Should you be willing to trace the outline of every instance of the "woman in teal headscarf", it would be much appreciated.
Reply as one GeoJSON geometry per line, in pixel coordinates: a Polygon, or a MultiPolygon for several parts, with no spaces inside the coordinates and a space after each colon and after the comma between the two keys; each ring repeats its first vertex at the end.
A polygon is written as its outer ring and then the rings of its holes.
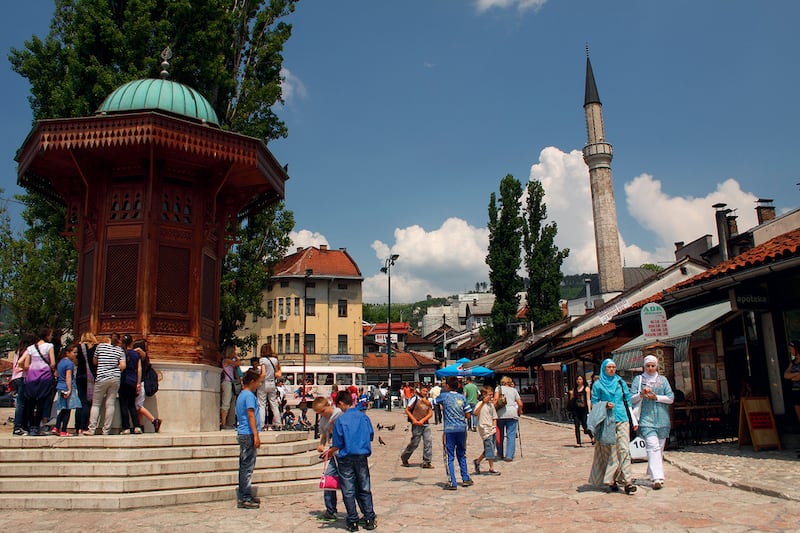
{"type": "Polygon", "coordinates": [[[628,387],[620,377],[616,375],[616,365],[612,359],[605,359],[601,366],[600,379],[593,384],[591,398],[592,404],[605,403],[608,415],[614,420],[616,440],[613,444],[602,444],[599,440],[596,444],[589,483],[593,485],[607,485],[611,491],[618,491],[618,485],[622,484],[627,495],[636,492],[636,486],[632,483],[629,441],[629,423],[625,403],[630,404],[630,393],[628,387]]]}

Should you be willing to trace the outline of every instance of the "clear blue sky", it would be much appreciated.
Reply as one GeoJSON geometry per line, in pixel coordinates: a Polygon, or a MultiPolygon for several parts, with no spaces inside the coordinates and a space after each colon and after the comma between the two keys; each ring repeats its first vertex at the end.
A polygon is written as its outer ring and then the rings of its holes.
{"type": "MultiPolygon", "coordinates": [[[[293,33],[285,51],[286,104],[279,112],[289,127],[289,138],[269,144],[281,163],[289,163],[286,204],[296,214],[296,246],[327,244],[332,248],[347,248],[364,274],[364,301],[385,302],[386,277],[378,271],[389,253],[401,254],[392,272],[392,300],[402,302],[466,291],[488,278],[485,262],[488,197],[509,172],[519,180],[540,179],[545,186],[549,214],[559,227],[558,245],[572,249],[564,273],[596,272],[587,172],[579,153],[586,141],[583,102],[586,42],[590,51],[604,113],[607,140],[614,145],[613,175],[625,264],[672,261],[674,241],[690,241],[714,230],[712,204],[721,201],[736,209],[741,230],[755,225],[755,198],[773,198],[779,213],[797,207],[799,172],[795,167],[800,109],[796,104],[800,77],[795,26],[800,18],[800,1],[677,1],[503,0],[307,1],[298,2],[293,33]]],[[[5,119],[0,140],[0,183],[7,197],[17,192],[14,154],[31,127],[27,83],[10,70],[7,60],[0,72],[5,119]]],[[[48,30],[53,3],[47,0],[4,5],[0,42],[4,51],[48,30]]]]}

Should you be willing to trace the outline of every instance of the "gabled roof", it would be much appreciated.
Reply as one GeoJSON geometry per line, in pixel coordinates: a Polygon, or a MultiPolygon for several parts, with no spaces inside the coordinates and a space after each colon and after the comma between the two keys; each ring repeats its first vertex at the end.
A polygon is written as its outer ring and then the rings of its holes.
{"type": "Polygon", "coordinates": [[[305,277],[307,270],[313,271],[309,277],[313,279],[326,278],[349,278],[362,280],[362,275],[355,262],[345,249],[333,250],[324,245],[319,248],[311,247],[299,250],[295,253],[287,256],[276,265],[273,272],[273,278],[288,277],[305,277]]]}
{"type": "MultiPolygon", "coordinates": [[[[429,368],[438,368],[441,364],[436,360],[414,352],[402,352],[392,351],[392,370],[415,370],[422,367],[429,368]]],[[[376,369],[384,369],[388,367],[387,363],[386,354],[381,352],[377,353],[372,352],[364,355],[364,366],[365,370],[376,369]]]]}
{"type": "MultiPolygon", "coordinates": [[[[410,330],[410,322],[391,322],[391,330],[393,334],[403,335],[404,334],[408,334],[410,330]]],[[[373,325],[366,334],[367,335],[388,334],[388,327],[387,323],[378,323],[373,325]]]]}

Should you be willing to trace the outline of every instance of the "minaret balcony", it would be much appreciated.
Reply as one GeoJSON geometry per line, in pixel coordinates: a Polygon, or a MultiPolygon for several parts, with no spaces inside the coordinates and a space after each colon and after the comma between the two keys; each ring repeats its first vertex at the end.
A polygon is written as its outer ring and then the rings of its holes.
{"type": "Polygon", "coordinates": [[[613,157],[613,146],[609,143],[601,142],[587,144],[583,149],[583,155],[584,159],[590,158],[594,156],[605,156],[609,158],[613,157]]]}

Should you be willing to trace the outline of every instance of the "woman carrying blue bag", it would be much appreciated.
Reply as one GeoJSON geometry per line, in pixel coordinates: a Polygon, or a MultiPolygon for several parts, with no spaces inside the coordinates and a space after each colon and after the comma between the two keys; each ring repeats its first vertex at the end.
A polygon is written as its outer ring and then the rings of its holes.
{"type": "Polygon", "coordinates": [[[636,493],[636,487],[632,482],[629,442],[630,429],[627,408],[630,403],[630,393],[628,387],[620,377],[616,375],[616,365],[612,359],[605,359],[601,366],[600,378],[592,388],[592,405],[599,409],[605,407],[609,425],[613,420],[615,437],[612,442],[598,434],[590,476],[589,483],[596,486],[605,485],[613,492],[619,491],[618,485],[623,485],[626,494],[636,493]]]}

